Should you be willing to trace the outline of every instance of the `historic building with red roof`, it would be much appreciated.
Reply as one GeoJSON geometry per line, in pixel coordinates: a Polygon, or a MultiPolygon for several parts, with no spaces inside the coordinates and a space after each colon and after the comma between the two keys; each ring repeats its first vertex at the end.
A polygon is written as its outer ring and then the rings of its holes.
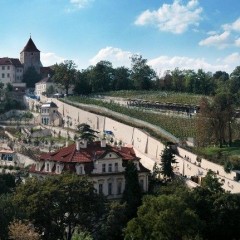
{"type": "Polygon", "coordinates": [[[121,198],[124,190],[125,182],[124,173],[126,165],[129,161],[133,161],[137,167],[139,178],[139,183],[145,193],[148,189],[148,178],[149,170],[144,167],[140,162],[140,160],[136,155],[132,147],[118,147],[106,144],[106,140],[103,140],[89,143],[85,140],[77,140],[75,144],[63,148],[55,152],[46,153],[42,154],[36,164],[32,165],[30,172],[30,176],[40,177],[51,176],[64,173],[65,172],[71,172],[79,175],[80,176],[88,176],[94,184],[94,186],[98,193],[102,193],[110,199],[121,198]]]}

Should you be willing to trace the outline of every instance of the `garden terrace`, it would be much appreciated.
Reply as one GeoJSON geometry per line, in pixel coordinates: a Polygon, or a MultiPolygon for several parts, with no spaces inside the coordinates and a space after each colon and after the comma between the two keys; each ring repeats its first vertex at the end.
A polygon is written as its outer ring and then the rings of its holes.
{"type": "Polygon", "coordinates": [[[127,99],[127,105],[133,107],[137,107],[148,108],[157,110],[170,111],[181,112],[185,112],[189,114],[197,113],[199,110],[199,105],[182,104],[178,103],[171,103],[167,102],[165,103],[157,102],[159,101],[154,102],[138,99],[127,99]]]}
{"type": "MultiPolygon", "coordinates": [[[[154,125],[161,128],[165,130],[173,135],[178,138],[195,137],[196,133],[195,130],[195,126],[196,122],[194,118],[189,118],[185,117],[185,118],[182,117],[165,115],[145,110],[138,108],[139,109],[129,108],[125,107],[115,103],[110,103],[90,98],[76,96],[67,98],[73,103],[71,104],[81,107],[77,104],[80,103],[94,105],[99,106],[130,117],[135,118],[154,125]]],[[[107,113],[103,114],[103,111],[95,112],[95,113],[107,116],[107,113]]],[[[114,117],[117,121],[118,119],[112,115],[108,117],[114,117]]]]}

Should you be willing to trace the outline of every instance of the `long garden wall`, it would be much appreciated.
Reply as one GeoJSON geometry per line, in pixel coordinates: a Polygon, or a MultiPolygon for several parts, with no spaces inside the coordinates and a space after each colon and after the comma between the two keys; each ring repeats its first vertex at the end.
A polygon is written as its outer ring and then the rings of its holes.
{"type": "MultiPolygon", "coordinates": [[[[161,142],[155,139],[142,130],[127,125],[111,119],[112,118],[101,116],[100,114],[96,114],[83,110],[71,105],[62,102],[57,99],[50,99],[59,107],[58,111],[62,114],[65,124],[68,122],[68,127],[75,129],[79,123],[87,123],[94,129],[101,132],[105,130],[112,131],[115,138],[126,144],[131,144],[134,148],[137,154],[141,159],[142,163],[151,170],[155,162],[160,162],[160,156],[164,146],[161,142]]],[[[192,176],[204,176],[207,172],[210,169],[217,173],[223,184],[224,189],[233,193],[240,193],[240,183],[234,180],[236,174],[234,171],[227,175],[222,166],[213,163],[205,159],[197,160],[197,155],[194,154],[180,147],[177,148],[179,155],[176,156],[178,164],[175,166],[181,175],[189,177],[192,176]]],[[[99,112],[101,112],[101,108],[97,107],[99,112]]]]}

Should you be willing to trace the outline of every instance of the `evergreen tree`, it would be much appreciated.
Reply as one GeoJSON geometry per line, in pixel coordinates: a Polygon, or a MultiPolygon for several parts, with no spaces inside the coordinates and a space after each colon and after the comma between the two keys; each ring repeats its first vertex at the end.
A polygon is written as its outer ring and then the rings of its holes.
{"type": "Polygon", "coordinates": [[[167,145],[163,151],[161,155],[161,161],[160,166],[161,164],[161,169],[160,173],[164,176],[164,178],[168,177],[169,178],[173,178],[174,175],[173,168],[172,164],[177,163],[175,158],[174,155],[173,151],[171,147],[167,145]]]}
{"type": "Polygon", "coordinates": [[[39,81],[41,80],[41,75],[37,73],[36,69],[33,67],[29,67],[25,73],[24,72],[23,78],[23,82],[25,82],[28,89],[29,88],[35,88],[35,84],[39,81]]]}
{"type": "Polygon", "coordinates": [[[125,189],[123,193],[123,202],[126,202],[126,213],[129,218],[130,219],[136,215],[137,209],[141,204],[142,193],[141,188],[139,184],[138,177],[138,172],[134,162],[129,161],[126,166],[124,175],[125,177],[125,189]]]}
{"type": "Polygon", "coordinates": [[[82,123],[83,124],[79,124],[77,127],[78,131],[80,135],[80,138],[82,139],[89,140],[87,141],[91,142],[97,137],[96,134],[99,133],[99,132],[92,129],[91,128],[88,124],[82,123]]]}

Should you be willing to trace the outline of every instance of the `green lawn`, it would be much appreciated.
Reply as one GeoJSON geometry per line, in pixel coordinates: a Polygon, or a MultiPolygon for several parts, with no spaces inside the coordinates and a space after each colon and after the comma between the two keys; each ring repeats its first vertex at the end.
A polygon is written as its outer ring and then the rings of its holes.
{"type": "Polygon", "coordinates": [[[233,143],[233,147],[222,147],[224,148],[214,147],[200,148],[196,150],[198,154],[216,163],[223,165],[226,161],[230,161],[231,162],[234,169],[240,169],[240,145],[239,143],[235,143],[234,145],[233,143]]]}

